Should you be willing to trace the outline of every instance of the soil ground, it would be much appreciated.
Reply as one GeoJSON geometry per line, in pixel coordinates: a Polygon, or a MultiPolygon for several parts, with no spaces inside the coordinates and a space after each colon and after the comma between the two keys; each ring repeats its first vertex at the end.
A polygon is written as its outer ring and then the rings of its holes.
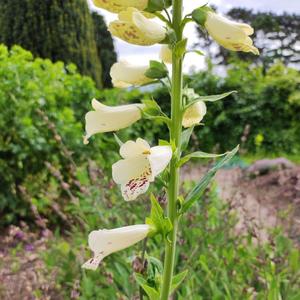
{"type": "MultiPolygon", "coordinates": [[[[262,241],[267,240],[269,230],[278,225],[282,225],[287,235],[300,245],[300,166],[289,169],[276,171],[251,179],[242,169],[236,168],[219,171],[216,177],[216,181],[220,191],[221,198],[229,203],[237,212],[240,220],[236,228],[237,233],[244,233],[250,226],[255,229],[257,238],[262,241]]],[[[0,241],[0,300],[31,300],[36,299],[45,300],[50,299],[57,300],[61,299],[55,287],[55,273],[47,274],[39,254],[46,250],[46,242],[51,236],[51,232],[30,233],[25,223],[18,227],[12,226],[2,234],[0,241]]],[[[197,181],[206,171],[206,167],[194,165],[183,169],[182,177],[187,180],[197,181]]]]}

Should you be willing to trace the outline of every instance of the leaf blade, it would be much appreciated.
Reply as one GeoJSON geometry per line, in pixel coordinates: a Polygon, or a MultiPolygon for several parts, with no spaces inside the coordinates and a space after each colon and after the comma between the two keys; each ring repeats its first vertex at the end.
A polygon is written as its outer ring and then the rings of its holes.
{"type": "Polygon", "coordinates": [[[181,213],[182,214],[186,212],[199,198],[202,195],[212,179],[218,170],[222,168],[227,162],[231,160],[233,156],[237,153],[239,149],[239,145],[236,147],[231,151],[226,154],[226,156],[216,163],[214,167],[209,170],[202,178],[200,181],[192,190],[187,196],[182,206],[181,213]]]}

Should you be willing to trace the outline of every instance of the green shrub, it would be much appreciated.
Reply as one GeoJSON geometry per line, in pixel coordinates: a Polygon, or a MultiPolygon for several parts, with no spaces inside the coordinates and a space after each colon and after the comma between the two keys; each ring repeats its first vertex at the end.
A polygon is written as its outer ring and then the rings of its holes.
{"type": "Polygon", "coordinates": [[[65,66],[61,61],[54,64],[49,60],[34,59],[30,53],[17,46],[8,51],[3,44],[0,48],[0,141],[0,195],[1,199],[0,204],[1,223],[15,221],[15,217],[28,218],[29,202],[32,200],[39,204],[42,210],[43,204],[47,207],[51,198],[58,198],[66,193],[60,186],[63,182],[67,183],[72,187],[76,178],[76,171],[75,164],[80,165],[89,158],[95,158],[95,148],[105,146],[101,140],[90,147],[85,147],[82,142],[84,113],[90,108],[89,100],[100,95],[94,83],[90,78],[79,75],[74,65],[65,66]]]}
{"type": "Polygon", "coordinates": [[[275,64],[264,74],[263,67],[253,67],[246,63],[237,61],[228,69],[227,76],[223,78],[216,75],[210,70],[196,74],[189,79],[190,83],[199,94],[202,95],[222,93],[229,90],[235,90],[239,92],[217,103],[208,103],[208,113],[204,120],[206,126],[198,129],[198,137],[202,149],[210,149],[217,145],[221,145],[223,151],[230,149],[241,142],[241,138],[245,135],[245,129],[249,130],[243,145],[249,152],[262,151],[273,153],[275,152],[300,153],[300,125],[299,121],[300,105],[299,95],[300,79],[299,71],[286,67],[280,63],[275,64]],[[260,136],[261,142],[258,149],[257,144],[257,137],[260,136]]]}

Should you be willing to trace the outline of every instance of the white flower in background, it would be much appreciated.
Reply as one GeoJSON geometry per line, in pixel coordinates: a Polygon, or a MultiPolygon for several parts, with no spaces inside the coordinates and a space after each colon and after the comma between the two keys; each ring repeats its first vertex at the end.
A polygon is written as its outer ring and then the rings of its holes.
{"type": "Polygon", "coordinates": [[[94,257],[89,260],[82,265],[82,268],[96,270],[103,258],[104,258],[112,253],[122,250],[129,247],[146,238],[150,231],[150,226],[145,224],[140,225],[135,225],[118,228],[109,230],[105,229],[93,231],[89,234],[88,242],[90,249],[94,252],[94,257]]]}
{"type": "Polygon", "coordinates": [[[129,43],[137,45],[146,46],[153,45],[160,42],[165,39],[166,35],[166,28],[162,25],[146,17],[149,15],[146,15],[134,8],[131,7],[124,11],[121,11],[118,15],[119,20],[114,21],[110,23],[108,28],[111,34],[129,43]]]}
{"type": "Polygon", "coordinates": [[[170,49],[168,45],[162,45],[161,47],[159,56],[161,60],[165,63],[170,64],[172,64],[172,50],[170,49]]]}
{"type": "Polygon", "coordinates": [[[183,117],[182,126],[186,128],[199,124],[204,117],[207,112],[207,110],[205,102],[201,101],[199,101],[188,107],[184,113],[183,117]]]}
{"type": "Polygon", "coordinates": [[[158,146],[152,147],[144,140],[139,138],[135,141],[128,141],[121,146],[120,151],[120,155],[124,158],[112,165],[112,175],[115,182],[121,185],[121,191],[123,196],[126,201],[130,201],[135,199],[140,195],[144,193],[148,190],[150,183],[154,181],[155,177],[161,173],[168,165],[172,157],[172,150],[170,146],[158,146]]]}
{"type": "Polygon", "coordinates": [[[130,7],[133,7],[139,10],[143,10],[147,8],[148,4],[148,0],[92,0],[95,6],[104,9],[113,13],[117,13],[121,11],[125,10],[130,7]]]}
{"type": "Polygon", "coordinates": [[[253,41],[249,36],[253,34],[254,32],[253,28],[248,24],[235,22],[228,19],[211,11],[208,11],[206,17],[204,25],[208,32],[215,41],[225,48],[234,51],[252,52],[252,53],[259,56],[259,50],[253,45],[253,41]]]}
{"type": "Polygon", "coordinates": [[[110,71],[110,75],[112,79],[112,82],[115,87],[124,88],[129,87],[133,85],[142,85],[149,82],[153,81],[153,79],[151,79],[145,76],[147,69],[149,69],[149,64],[145,65],[134,65],[127,61],[121,61],[116,63],[112,66],[112,67],[110,71]]]}
{"type": "Polygon", "coordinates": [[[134,104],[124,105],[113,107],[105,105],[94,99],[92,101],[92,106],[94,110],[87,113],[85,117],[86,122],[85,131],[86,129],[85,143],[88,143],[88,139],[93,135],[97,133],[101,133],[115,131],[125,128],[131,125],[137,121],[141,118],[141,110],[145,106],[142,104],[134,104]]]}

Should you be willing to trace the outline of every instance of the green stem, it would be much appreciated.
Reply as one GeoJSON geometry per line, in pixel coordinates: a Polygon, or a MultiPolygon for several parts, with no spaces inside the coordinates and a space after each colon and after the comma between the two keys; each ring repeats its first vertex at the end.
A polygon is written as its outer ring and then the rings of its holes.
{"type": "MultiPolygon", "coordinates": [[[[171,142],[175,142],[176,148],[177,150],[172,159],[170,166],[170,177],[168,193],[168,209],[167,214],[173,224],[173,228],[166,243],[165,249],[164,270],[161,294],[161,300],[168,300],[170,292],[173,274],[176,248],[176,240],[178,224],[177,202],[179,191],[179,175],[180,169],[176,166],[181,154],[180,151],[181,143],[182,121],[182,57],[177,57],[173,50],[172,59],[172,82],[171,105],[171,123],[170,138],[171,142]]],[[[182,15],[182,0],[173,0],[173,21],[172,25],[177,37],[177,43],[182,39],[182,31],[181,27],[182,15]]]]}

